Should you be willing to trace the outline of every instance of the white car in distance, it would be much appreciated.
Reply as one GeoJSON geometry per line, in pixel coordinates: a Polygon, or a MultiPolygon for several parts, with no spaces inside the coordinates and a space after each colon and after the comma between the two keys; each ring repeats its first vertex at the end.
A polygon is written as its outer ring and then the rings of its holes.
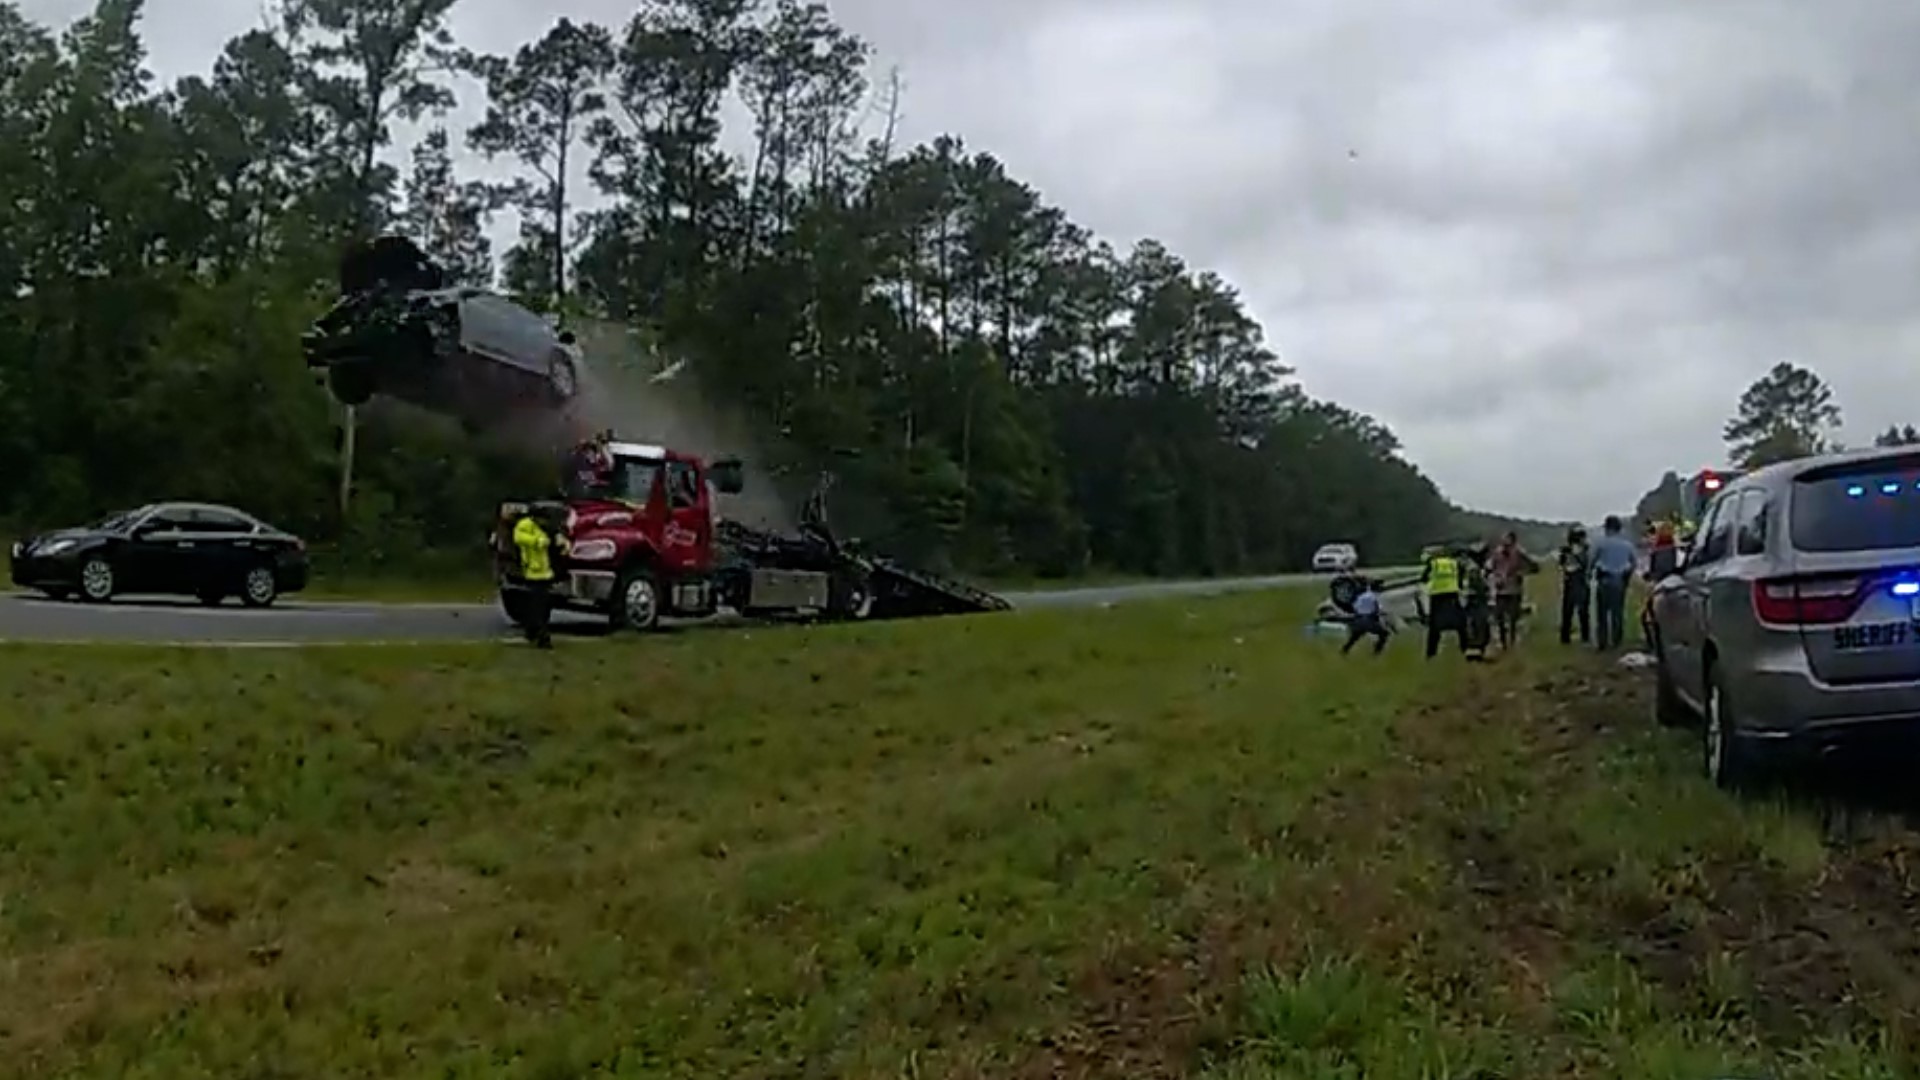
{"type": "Polygon", "coordinates": [[[1324,544],[1312,556],[1312,567],[1315,572],[1335,572],[1355,569],[1359,563],[1359,554],[1357,548],[1351,543],[1340,542],[1324,544]]]}

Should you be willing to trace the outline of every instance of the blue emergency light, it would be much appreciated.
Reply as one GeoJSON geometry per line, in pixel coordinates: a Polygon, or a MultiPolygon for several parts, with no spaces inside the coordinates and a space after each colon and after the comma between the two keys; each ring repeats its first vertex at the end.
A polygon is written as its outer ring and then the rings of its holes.
{"type": "Polygon", "coordinates": [[[1893,595],[1904,597],[1911,597],[1920,594],[1920,583],[1908,581],[1904,581],[1893,584],[1892,589],[1893,595]]]}

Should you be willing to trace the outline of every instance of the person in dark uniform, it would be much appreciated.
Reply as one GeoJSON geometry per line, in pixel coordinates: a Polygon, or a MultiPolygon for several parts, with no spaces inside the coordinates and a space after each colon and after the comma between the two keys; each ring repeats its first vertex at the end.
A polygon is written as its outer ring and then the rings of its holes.
{"type": "Polygon", "coordinates": [[[1493,585],[1488,567],[1488,548],[1482,544],[1472,548],[1463,548],[1460,555],[1462,570],[1462,591],[1463,655],[1470,661],[1484,661],[1491,644],[1493,625],[1493,585]]]}
{"type": "Polygon", "coordinates": [[[1560,642],[1571,645],[1573,629],[1577,621],[1581,644],[1591,644],[1592,555],[1584,527],[1575,525],[1568,530],[1566,541],[1559,550],[1556,560],[1561,578],[1560,642]]]}

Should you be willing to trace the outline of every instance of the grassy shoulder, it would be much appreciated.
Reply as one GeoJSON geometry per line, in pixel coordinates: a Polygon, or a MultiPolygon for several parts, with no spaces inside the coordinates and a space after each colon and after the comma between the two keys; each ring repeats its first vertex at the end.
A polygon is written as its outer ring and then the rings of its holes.
{"type": "Polygon", "coordinates": [[[1899,873],[1912,841],[1880,822],[1835,845],[1804,811],[1732,802],[1693,779],[1679,738],[1650,730],[1641,683],[1543,642],[1490,667],[1423,662],[1409,640],[1375,660],[1300,635],[1308,594],[1289,593],[919,623],[668,634],[652,640],[567,641],[553,654],[496,646],[255,652],[0,649],[0,732],[10,765],[0,782],[0,1051],[26,1075],[298,1074],[411,1076],[738,1075],[902,1076],[1213,1075],[1224,1077],[1703,1076],[1765,1064],[1781,1076],[1896,1076],[1920,1001],[1898,958],[1920,945],[1899,873]]]}

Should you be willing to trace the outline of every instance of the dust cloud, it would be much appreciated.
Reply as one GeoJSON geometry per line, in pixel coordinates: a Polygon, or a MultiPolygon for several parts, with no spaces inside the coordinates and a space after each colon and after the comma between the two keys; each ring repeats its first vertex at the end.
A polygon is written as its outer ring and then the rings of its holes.
{"type": "Polygon", "coordinates": [[[719,497],[721,516],[764,528],[785,530],[793,526],[793,516],[760,458],[758,441],[744,418],[717,405],[701,393],[689,363],[660,355],[637,330],[596,319],[571,324],[584,356],[577,397],[560,411],[535,407],[518,411],[502,434],[557,461],[571,447],[596,432],[609,429],[621,440],[658,444],[710,460],[734,456],[744,461],[745,489],[740,495],[719,497]]]}

